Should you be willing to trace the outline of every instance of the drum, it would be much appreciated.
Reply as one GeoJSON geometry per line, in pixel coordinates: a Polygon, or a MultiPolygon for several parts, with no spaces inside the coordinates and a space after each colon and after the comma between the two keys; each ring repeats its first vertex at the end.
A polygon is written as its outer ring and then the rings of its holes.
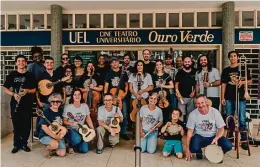
{"type": "Polygon", "coordinates": [[[214,145],[208,145],[205,150],[205,155],[208,160],[213,163],[219,163],[223,160],[223,156],[224,156],[223,152],[220,146],[214,145]]]}
{"type": "Polygon", "coordinates": [[[179,125],[175,124],[170,126],[165,130],[171,135],[175,135],[179,134],[181,129],[179,125]]]}

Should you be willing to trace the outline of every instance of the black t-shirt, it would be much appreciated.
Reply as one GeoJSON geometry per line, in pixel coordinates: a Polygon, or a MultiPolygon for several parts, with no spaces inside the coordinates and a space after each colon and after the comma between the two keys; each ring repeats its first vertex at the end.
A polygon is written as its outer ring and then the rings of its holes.
{"type": "MultiPolygon", "coordinates": [[[[106,75],[105,80],[105,82],[109,83],[108,91],[109,93],[110,89],[114,88],[118,88],[117,87],[119,83],[121,74],[121,70],[120,70],[117,72],[115,72],[115,71],[111,69],[106,75]]],[[[128,79],[127,75],[125,74],[127,73],[124,73],[122,79],[121,83],[120,81],[119,89],[123,90],[125,93],[125,83],[127,83],[128,79]]]]}
{"type": "Polygon", "coordinates": [[[144,65],[143,69],[144,67],[144,72],[148,73],[152,75],[155,69],[155,63],[153,62],[149,62],[148,64],[144,64],[144,65]]]}
{"type": "MultiPolygon", "coordinates": [[[[48,101],[48,97],[53,93],[58,93],[62,95],[63,95],[62,90],[63,84],[61,83],[59,83],[55,85],[54,86],[53,92],[49,95],[45,96],[39,93],[40,101],[43,103],[49,103],[48,101]]],[[[54,71],[53,76],[49,76],[51,75],[46,71],[44,72],[43,72],[39,80],[40,81],[44,79],[46,79],[52,82],[58,81],[59,79],[59,77],[54,71]]]]}
{"type": "Polygon", "coordinates": [[[64,89],[65,88],[66,97],[70,97],[72,93],[73,89],[73,82],[72,81],[70,82],[64,82],[63,85],[64,89]]]}
{"type": "MultiPolygon", "coordinates": [[[[169,74],[165,73],[161,76],[156,75],[158,74],[153,74],[152,77],[154,87],[154,91],[157,92],[161,91],[161,89],[162,88],[158,87],[159,82],[160,84],[169,85],[169,82],[172,81],[171,76],[170,78],[169,74]]],[[[169,89],[163,88],[163,91],[164,89],[167,93],[167,100],[170,100],[170,93],[169,89]]]]}
{"type": "MultiPolygon", "coordinates": [[[[164,139],[167,140],[180,140],[181,141],[182,140],[182,136],[180,131],[178,134],[172,135],[170,135],[167,131],[164,133],[168,134],[165,136],[164,134],[164,139]]],[[[182,121],[178,120],[177,124],[181,126],[185,132],[185,125],[182,121]]]]}
{"type": "MultiPolygon", "coordinates": [[[[65,75],[65,67],[61,66],[60,66],[56,68],[55,73],[59,79],[63,78],[65,75]]],[[[70,65],[69,66],[72,68],[70,65]]]]}
{"type": "MultiPolygon", "coordinates": [[[[33,73],[27,71],[24,73],[20,73],[17,71],[12,71],[7,77],[5,82],[3,86],[4,87],[8,89],[10,88],[14,89],[12,91],[16,93],[18,93],[20,89],[21,88],[28,89],[32,89],[36,88],[37,85],[35,75],[34,77],[33,73]]],[[[17,111],[19,111],[19,109],[28,109],[32,108],[33,102],[34,97],[33,94],[26,94],[21,98],[17,111]]],[[[12,96],[10,103],[11,111],[14,111],[17,103],[17,101],[12,96]]],[[[28,110],[24,110],[21,112],[25,112],[28,110]]]]}
{"type": "MultiPolygon", "coordinates": [[[[92,85],[93,83],[94,87],[98,87],[99,85],[103,85],[104,83],[104,82],[100,76],[100,75],[96,73],[92,76],[92,85]]],[[[86,75],[83,75],[80,79],[80,84],[81,82],[80,88],[85,88],[84,84],[85,86],[87,83],[87,86],[90,82],[90,79],[91,77],[86,75]]]]}
{"type": "MultiPolygon", "coordinates": [[[[226,83],[226,88],[225,95],[224,95],[226,100],[236,100],[236,83],[239,78],[240,73],[238,67],[233,68],[231,67],[226,67],[225,69],[224,67],[221,77],[221,81],[222,83],[226,83]]],[[[245,99],[244,96],[245,92],[245,88],[243,84],[239,89],[239,93],[240,99],[245,99]]],[[[249,71],[247,68],[247,80],[251,80],[251,76],[249,71]]],[[[245,73],[243,70],[241,74],[242,78],[243,76],[242,80],[244,80],[245,74],[245,73]]]]}
{"type": "Polygon", "coordinates": [[[109,65],[105,65],[105,66],[101,68],[102,67],[96,66],[95,68],[97,69],[95,71],[100,74],[100,78],[101,76],[102,80],[105,80],[106,75],[110,70],[111,69],[109,65]]]}
{"type": "MultiPolygon", "coordinates": [[[[59,122],[57,123],[62,124],[62,120],[63,116],[62,118],[63,111],[60,107],[58,111],[59,112],[55,112],[53,111],[49,108],[47,108],[47,109],[43,111],[45,117],[52,123],[54,121],[59,122]]],[[[41,117],[39,124],[41,125],[45,125],[49,126],[48,122],[43,118],[41,117]]],[[[45,136],[49,136],[41,129],[39,133],[39,137],[40,139],[45,136]]]]}
{"type": "Polygon", "coordinates": [[[175,78],[175,82],[179,82],[179,90],[182,96],[182,97],[186,98],[190,98],[190,95],[192,91],[192,86],[194,91],[196,87],[195,88],[196,83],[195,79],[196,71],[195,69],[192,69],[191,72],[188,73],[186,72],[182,69],[178,71],[176,76],[175,78]]]}

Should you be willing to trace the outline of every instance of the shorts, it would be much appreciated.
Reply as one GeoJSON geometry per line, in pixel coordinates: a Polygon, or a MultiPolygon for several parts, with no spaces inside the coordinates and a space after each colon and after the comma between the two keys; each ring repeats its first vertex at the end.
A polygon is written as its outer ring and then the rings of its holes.
{"type": "Polygon", "coordinates": [[[163,152],[170,153],[183,153],[182,141],[176,140],[165,140],[164,146],[163,148],[163,152]]]}
{"type": "MultiPolygon", "coordinates": [[[[49,136],[45,136],[41,138],[40,141],[42,144],[47,145],[48,145],[51,140],[55,140],[51,137],[49,136]]],[[[66,147],[64,139],[62,139],[59,141],[58,147],[59,151],[61,149],[66,149],[66,147]]]]}

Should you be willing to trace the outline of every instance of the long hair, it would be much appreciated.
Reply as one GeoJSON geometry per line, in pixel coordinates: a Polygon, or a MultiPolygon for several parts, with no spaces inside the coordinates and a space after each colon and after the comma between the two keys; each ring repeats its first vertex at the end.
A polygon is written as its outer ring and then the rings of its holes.
{"type": "Polygon", "coordinates": [[[84,103],[83,95],[82,91],[78,88],[74,89],[73,89],[69,102],[69,104],[73,104],[74,102],[74,101],[73,97],[75,92],[78,91],[80,92],[81,96],[81,98],[80,103],[84,103]]]}
{"type": "Polygon", "coordinates": [[[133,75],[135,78],[138,72],[137,68],[138,64],[138,63],[142,63],[143,65],[143,71],[142,72],[145,78],[146,74],[144,71],[144,61],[143,60],[139,60],[137,61],[136,62],[134,66],[133,73],[133,75]]]}
{"type": "Polygon", "coordinates": [[[197,68],[198,74],[201,73],[202,69],[202,65],[200,63],[200,59],[205,56],[207,60],[208,73],[209,72],[213,71],[212,70],[212,64],[210,59],[208,55],[202,55],[198,58],[197,63],[197,68]]]}
{"type": "Polygon", "coordinates": [[[88,73],[87,68],[89,64],[92,64],[93,66],[93,71],[94,69],[93,73],[94,71],[94,75],[96,71],[95,70],[96,68],[93,62],[92,61],[88,61],[86,65],[85,66],[84,71],[87,76],[88,73]]]}
{"type": "Polygon", "coordinates": [[[158,71],[156,67],[156,63],[161,62],[162,64],[162,71],[164,74],[164,64],[163,60],[159,59],[157,59],[155,63],[155,65],[154,74],[158,74],[158,71]]]}

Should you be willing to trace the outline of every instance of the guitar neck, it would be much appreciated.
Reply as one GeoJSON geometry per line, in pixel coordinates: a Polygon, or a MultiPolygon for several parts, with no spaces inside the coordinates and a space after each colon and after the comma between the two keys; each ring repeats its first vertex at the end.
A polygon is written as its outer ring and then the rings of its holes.
{"type": "Polygon", "coordinates": [[[52,125],[52,123],[44,116],[41,117],[44,118],[45,121],[50,125],[52,125]]]}
{"type": "Polygon", "coordinates": [[[51,83],[50,84],[49,86],[53,86],[63,81],[59,80],[51,83]]]}

